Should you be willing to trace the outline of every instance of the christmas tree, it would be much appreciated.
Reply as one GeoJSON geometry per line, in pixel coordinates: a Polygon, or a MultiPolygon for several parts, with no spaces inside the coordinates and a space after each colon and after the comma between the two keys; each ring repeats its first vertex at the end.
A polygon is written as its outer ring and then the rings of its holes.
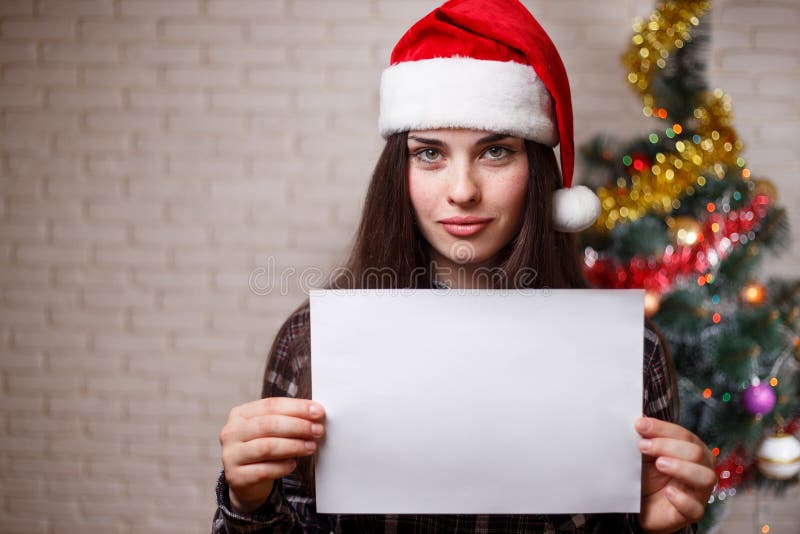
{"type": "Polygon", "coordinates": [[[622,141],[599,135],[581,149],[587,173],[582,182],[595,190],[602,203],[602,213],[595,225],[580,235],[584,258],[584,275],[592,286],[600,288],[645,288],[645,312],[661,331],[676,366],[681,403],[680,423],[703,439],[717,458],[718,482],[701,523],[701,533],[710,530],[735,492],[756,486],[780,494],[797,481],[800,468],[800,378],[800,336],[800,281],[774,278],[761,282],[756,272],[765,253],[779,254],[788,244],[790,234],[785,210],[777,205],[777,189],[766,179],[756,177],[740,154],[742,145],[733,126],[731,99],[719,89],[708,90],[703,59],[709,32],[704,16],[711,7],[709,1],[681,0],[659,3],[648,20],[636,20],[629,50],[623,56],[628,83],[642,99],[644,115],[658,120],[661,126],[645,138],[622,141]]]}

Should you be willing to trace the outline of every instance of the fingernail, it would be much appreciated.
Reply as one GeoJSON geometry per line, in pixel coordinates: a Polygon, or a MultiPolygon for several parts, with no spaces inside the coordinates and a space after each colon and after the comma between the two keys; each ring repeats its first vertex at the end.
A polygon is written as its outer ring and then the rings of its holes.
{"type": "Polygon", "coordinates": [[[306,441],[305,444],[305,448],[310,451],[316,450],[315,449],[316,447],[316,443],[313,441],[306,441]]]}
{"type": "Polygon", "coordinates": [[[639,448],[644,451],[646,451],[650,449],[652,445],[652,441],[647,439],[646,439],[639,441],[639,448]]]}
{"type": "Polygon", "coordinates": [[[672,461],[666,458],[662,457],[661,457],[657,459],[656,463],[658,467],[663,468],[667,468],[671,467],[672,463],[672,461]]]}
{"type": "Polygon", "coordinates": [[[314,416],[317,416],[322,414],[322,409],[320,405],[316,404],[310,404],[309,407],[309,413],[314,416]]]}
{"type": "Polygon", "coordinates": [[[316,436],[321,436],[323,431],[323,426],[320,424],[315,424],[312,424],[311,429],[312,434],[316,436]]]}
{"type": "Polygon", "coordinates": [[[636,423],[636,427],[638,430],[645,431],[650,429],[650,421],[644,418],[640,418],[636,423]]]}

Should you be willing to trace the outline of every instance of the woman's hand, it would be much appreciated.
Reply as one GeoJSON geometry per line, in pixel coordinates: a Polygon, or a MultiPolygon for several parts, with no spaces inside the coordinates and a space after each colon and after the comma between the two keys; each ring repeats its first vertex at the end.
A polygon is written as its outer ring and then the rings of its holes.
{"type": "Polygon", "coordinates": [[[656,534],[671,533],[699,520],[703,515],[710,495],[717,481],[717,476],[714,470],[715,458],[709,449],[695,434],[676,424],[653,418],[643,417],[637,420],[636,430],[644,439],[640,441],[639,448],[644,455],[642,478],[642,500],[639,524],[646,532],[656,534]]]}
{"type": "Polygon", "coordinates": [[[321,404],[305,399],[274,397],[251,402],[234,407],[231,411],[228,419],[219,436],[222,452],[222,459],[232,507],[238,512],[247,512],[255,509],[265,502],[272,490],[274,481],[291,473],[296,467],[296,457],[312,455],[317,449],[316,440],[323,435],[324,429],[322,422],[324,410],[321,404]]]}

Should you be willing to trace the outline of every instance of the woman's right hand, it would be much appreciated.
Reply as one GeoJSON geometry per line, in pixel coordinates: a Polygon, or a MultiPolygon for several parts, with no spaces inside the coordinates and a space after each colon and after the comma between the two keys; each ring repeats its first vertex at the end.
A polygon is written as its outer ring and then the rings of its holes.
{"type": "Polygon", "coordinates": [[[219,436],[222,452],[222,461],[229,488],[229,495],[232,507],[238,512],[250,512],[265,502],[272,490],[274,481],[291,473],[296,468],[296,457],[313,455],[317,448],[316,440],[323,435],[324,408],[318,403],[310,400],[281,397],[271,397],[236,406],[230,412],[228,419],[219,436]]]}

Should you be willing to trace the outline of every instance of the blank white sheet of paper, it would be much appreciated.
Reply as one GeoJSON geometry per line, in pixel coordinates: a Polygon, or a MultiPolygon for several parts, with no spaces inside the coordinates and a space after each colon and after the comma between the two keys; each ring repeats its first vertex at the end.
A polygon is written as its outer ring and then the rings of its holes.
{"type": "Polygon", "coordinates": [[[320,445],[315,474],[318,513],[420,514],[488,514],[639,513],[641,460],[634,423],[643,411],[644,290],[560,289],[546,290],[408,289],[404,290],[310,290],[312,396],[326,408],[326,435],[320,445]]]}

